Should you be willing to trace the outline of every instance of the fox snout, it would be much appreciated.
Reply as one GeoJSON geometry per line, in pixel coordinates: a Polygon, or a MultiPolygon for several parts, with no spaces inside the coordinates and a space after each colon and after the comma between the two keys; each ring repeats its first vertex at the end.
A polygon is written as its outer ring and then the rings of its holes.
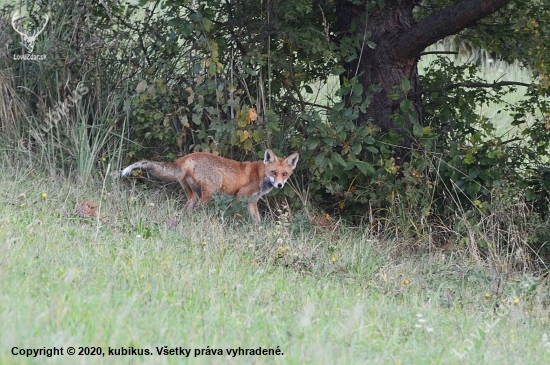
{"type": "Polygon", "coordinates": [[[270,176],[271,183],[274,188],[280,189],[284,186],[285,182],[283,181],[282,183],[280,182],[275,181],[275,179],[271,177],[270,176]]]}

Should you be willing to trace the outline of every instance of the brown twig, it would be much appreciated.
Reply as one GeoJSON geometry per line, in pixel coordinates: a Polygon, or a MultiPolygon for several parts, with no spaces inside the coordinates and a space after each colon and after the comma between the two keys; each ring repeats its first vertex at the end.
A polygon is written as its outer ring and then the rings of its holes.
{"type": "Polygon", "coordinates": [[[476,88],[499,88],[505,86],[522,86],[529,87],[533,84],[522,83],[524,82],[506,81],[489,83],[477,82],[463,82],[451,84],[441,87],[436,87],[417,91],[413,93],[409,94],[409,96],[415,97],[423,94],[435,92],[439,92],[443,93],[453,89],[461,87],[476,88]]]}

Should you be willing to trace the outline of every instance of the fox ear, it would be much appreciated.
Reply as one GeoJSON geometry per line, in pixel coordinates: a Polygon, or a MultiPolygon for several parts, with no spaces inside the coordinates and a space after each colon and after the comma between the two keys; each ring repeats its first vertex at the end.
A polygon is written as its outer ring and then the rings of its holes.
{"type": "Polygon", "coordinates": [[[276,161],[276,155],[269,149],[268,148],[265,152],[264,159],[264,164],[268,164],[273,163],[276,161]]]}
{"type": "Polygon", "coordinates": [[[285,159],[285,161],[291,169],[294,169],[296,167],[299,157],[298,153],[294,153],[285,159]]]}

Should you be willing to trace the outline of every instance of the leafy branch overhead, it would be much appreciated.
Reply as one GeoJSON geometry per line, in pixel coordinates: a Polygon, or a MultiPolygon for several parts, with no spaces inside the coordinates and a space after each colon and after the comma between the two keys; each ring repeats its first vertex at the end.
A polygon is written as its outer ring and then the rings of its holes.
{"type": "Polygon", "coordinates": [[[509,4],[512,0],[464,0],[456,3],[455,5],[444,8],[430,15],[411,26],[399,34],[395,43],[395,58],[404,60],[415,57],[427,47],[448,36],[458,33],[464,29],[473,26],[479,21],[494,13],[509,4]]]}

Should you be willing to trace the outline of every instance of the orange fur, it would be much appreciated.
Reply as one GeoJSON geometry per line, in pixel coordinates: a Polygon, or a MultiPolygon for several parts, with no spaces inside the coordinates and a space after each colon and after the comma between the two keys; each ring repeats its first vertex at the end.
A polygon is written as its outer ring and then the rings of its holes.
{"type": "Polygon", "coordinates": [[[211,199],[213,194],[220,192],[239,198],[245,196],[255,198],[252,202],[248,204],[248,210],[257,223],[261,220],[257,206],[257,202],[261,196],[265,195],[274,188],[282,188],[292,173],[298,161],[298,153],[294,154],[285,159],[277,157],[271,150],[266,150],[264,161],[248,162],[240,162],[228,159],[208,153],[200,152],[187,155],[172,162],[163,162],[141,161],[129,166],[122,171],[122,176],[130,176],[134,169],[144,170],[151,176],[160,180],[178,182],[182,185],[188,197],[188,201],[185,207],[187,211],[191,212],[200,199],[204,204],[211,199]]]}

